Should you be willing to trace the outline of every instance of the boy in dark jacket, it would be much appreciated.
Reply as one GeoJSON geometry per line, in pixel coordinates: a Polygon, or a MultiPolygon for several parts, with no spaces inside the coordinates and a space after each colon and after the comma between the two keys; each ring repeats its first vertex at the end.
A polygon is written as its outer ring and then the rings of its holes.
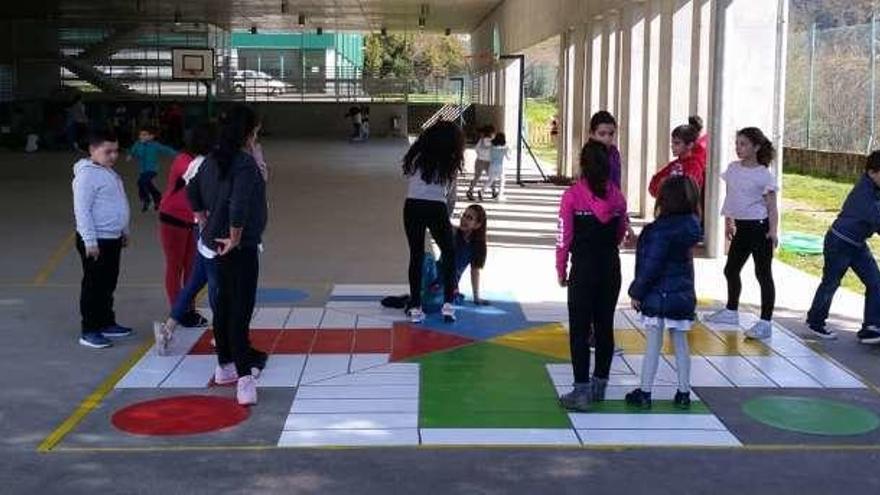
{"type": "Polygon", "coordinates": [[[646,331],[647,345],[641,376],[641,387],[626,395],[626,403],[643,408],[651,408],[651,392],[658,365],[663,339],[663,329],[668,328],[674,345],[679,385],[674,401],[678,407],[688,408],[690,404],[690,359],[687,336],[695,318],[696,298],[694,283],[693,249],[702,236],[698,213],[699,189],[688,176],[672,176],[663,182],[657,204],[657,220],[644,228],[637,247],[635,279],[629,289],[633,308],[642,314],[646,331]]]}
{"type": "Polygon", "coordinates": [[[866,172],[854,187],[843,204],[840,214],[825,236],[824,247],[824,264],[822,280],[814,297],[807,319],[808,326],[813,333],[825,339],[836,339],[836,333],[825,326],[834,294],[848,269],[852,268],[866,288],[863,322],[862,328],[857,334],[859,341],[866,344],[880,344],[880,270],[866,242],[873,234],[880,232],[880,151],[875,151],[867,159],[866,172]]]}

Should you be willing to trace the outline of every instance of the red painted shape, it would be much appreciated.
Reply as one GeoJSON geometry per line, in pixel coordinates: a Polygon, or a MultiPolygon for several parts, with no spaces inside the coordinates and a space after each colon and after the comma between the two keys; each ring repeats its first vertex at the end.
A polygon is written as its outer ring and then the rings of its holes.
{"type": "Polygon", "coordinates": [[[312,329],[296,329],[292,330],[282,330],[272,352],[274,354],[308,354],[312,346],[316,331],[312,329]]]}
{"type": "Polygon", "coordinates": [[[392,333],[390,329],[356,329],[355,336],[354,353],[389,353],[391,350],[391,335],[392,333]]]}
{"type": "Polygon", "coordinates": [[[392,350],[390,362],[400,361],[419,356],[472,344],[473,340],[458,336],[415,327],[405,323],[394,324],[392,350]]]}
{"type": "Polygon", "coordinates": [[[111,421],[115,427],[128,433],[139,435],[163,436],[191,435],[216,431],[234,426],[248,418],[250,409],[238,405],[234,399],[201,395],[188,395],[158,399],[134,404],[126,407],[113,414],[111,421]]]}
{"type": "Polygon", "coordinates": [[[347,354],[351,353],[354,336],[354,330],[329,330],[323,329],[317,331],[317,337],[311,351],[312,354],[347,354]]]}
{"type": "MultiPolygon", "coordinates": [[[[252,329],[249,334],[251,346],[269,354],[273,353],[278,339],[282,332],[281,330],[274,330],[252,329]]],[[[213,331],[210,329],[204,332],[196,343],[191,349],[189,354],[194,355],[211,355],[215,354],[215,350],[210,341],[213,337],[213,331]]]]}
{"type": "Polygon", "coordinates": [[[192,348],[190,349],[189,354],[196,355],[211,355],[215,354],[214,347],[210,345],[210,341],[213,337],[213,333],[212,329],[209,329],[204,332],[192,348]]]}

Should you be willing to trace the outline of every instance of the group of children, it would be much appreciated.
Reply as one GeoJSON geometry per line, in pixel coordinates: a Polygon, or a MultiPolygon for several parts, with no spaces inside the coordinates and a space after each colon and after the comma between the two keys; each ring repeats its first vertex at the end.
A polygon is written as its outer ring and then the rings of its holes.
{"type": "Polygon", "coordinates": [[[465,195],[470,201],[474,201],[474,192],[483,174],[487,174],[487,178],[476,191],[478,200],[483,202],[483,195],[489,187],[492,199],[504,200],[505,183],[504,178],[504,162],[510,159],[510,150],[507,144],[505,133],[496,132],[494,126],[488,125],[478,130],[478,140],[475,147],[476,157],[474,168],[474,176],[465,195]]]}

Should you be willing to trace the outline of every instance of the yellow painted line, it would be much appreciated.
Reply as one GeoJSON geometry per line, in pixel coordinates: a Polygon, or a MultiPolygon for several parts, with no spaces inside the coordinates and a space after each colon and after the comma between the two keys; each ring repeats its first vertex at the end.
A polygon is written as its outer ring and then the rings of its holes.
{"type": "Polygon", "coordinates": [[[59,442],[77,426],[84,418],[102,402],[104,398],[126,374],[143,356],[151,347],[153,342],[147,341],[134,351],[130,357],[121,365],[85,399],[81,403],[77,409],[49,435],[41,442],[36,451],[43,453],[53,450],[59,442]]]}
{"type": "Polygon", "coordinates": [[[75,241],[75,232],[72,232],[65,238],[41,268],[34,279],[32,285],[36,286],[40,286],[44,285],[60,263],[74,245],[75,241]]]}

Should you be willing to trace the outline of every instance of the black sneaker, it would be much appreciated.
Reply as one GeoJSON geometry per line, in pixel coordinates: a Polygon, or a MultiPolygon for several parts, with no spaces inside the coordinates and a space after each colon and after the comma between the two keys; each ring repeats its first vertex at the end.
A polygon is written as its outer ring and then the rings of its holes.
{"type": "Polygon", "coordinates": [[[130,336],[134,333],[132,328],[125,327],[121,326],[117,324],[114,324],[107,327],[103,328],[100,332],[104,338],[115,337],[126,337],[130,336]]]}
{"type": "Polygon", "coordinates": [[[820,325],[812,324],[808,322],[808,327],[813,334],[823,339],[828,340],[833,340],[837,338],[837,333],[832,330],[830,330],[824,325],[820,325]]]}
{"type": "Polygon", "coordinates": [[[676,408],[681,409],[689,409],[691,404],[690,394],[687,392],[677,391],[674,397],[674,404],[676,408]]]}
{"type": "Polygon", "coordinates": [[[112,343],[109,339],[105,337],[99,332],[87,332],[82,334],[79,340],[79,344],[88,347],[100,349],[111,347],[112,343]]]}
{"type": "Polygon", "coordinates": [[[179,322],[181,326],[188,328],[194,328],[207,327],[209,322],[201,314],[196,311],[190,311],[184,315],[180,322],[179,322]]]}
{"type": "Polygon", "coordinates": [[[641,409],[650,409],[652,405],[651,393],[642,391],[642,389],[638,388],[625,395],[625,400],[627,405],[641,409]]]}
{"type": "Polygon", "coordinates": [[[865,344],[880,344],[880,329],[876,326],[870,325],[863,328],[857,333],[857,337],[860,343],[865,344]]]}
{"type": "Polygon", "coordinates": [[[483,201],[483,198],[482,191],[479,191],[477,192],[478,196],[478,201],[481,202],[483,201]]]}
{"type": "Polygon", "coordinates": [[[559,402],[562,407],[570,411],[581,412],[587,412],[590,410],[591,398],[591,386],[589,382],[584,384],[576,384],[572,392],[570,392],[559,397],[559,402]]]}
{"type": "Polygon", "coordinates": [[[474,200],[473,191],[469,190],[466,192],[466,196],[469,201],[473,201],[474,200]]]}

